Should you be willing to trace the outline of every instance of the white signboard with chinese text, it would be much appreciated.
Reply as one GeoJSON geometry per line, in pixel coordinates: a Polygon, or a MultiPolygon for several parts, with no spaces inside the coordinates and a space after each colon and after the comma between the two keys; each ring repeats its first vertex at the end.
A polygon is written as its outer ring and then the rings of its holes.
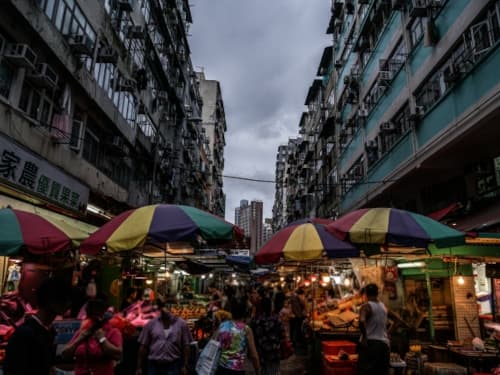
{"type": "Polygon", "coordinates": [[[0,181],[6,181],[15,186],[51,201],[63,207],[79,211],[84,210],[88,202],[89,190],[87,187],[46,160],[22,147],[0,134],[0,181]]]}

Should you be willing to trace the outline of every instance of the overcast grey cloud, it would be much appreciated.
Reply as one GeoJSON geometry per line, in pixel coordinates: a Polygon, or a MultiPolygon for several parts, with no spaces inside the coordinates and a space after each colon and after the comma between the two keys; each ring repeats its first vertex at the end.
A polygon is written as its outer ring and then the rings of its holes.
{"type": "MultiPolygon", "coordinates": [[[[331,45],[331,38],[325,34],[330,15],[330,0],[191,0],[193,23],[189,32],[193,64],[197,70],[203,69],[207,78],[220,81],[226,113],[227,125],[224,174],[264,180],[274,180],[276,154],[278,146],[286,143],[290,137],[296,137],[301,113],[305,110],[304,103],[308,88],[314,79],[324,47],[331,45]]],[[[272,217],[275,184],[251,182],[224,178],[224,190],[226,194],[226,219],[234,221],[234,208],[238,206],[241,199],[264,201],[264,217],[272,217]]]]}

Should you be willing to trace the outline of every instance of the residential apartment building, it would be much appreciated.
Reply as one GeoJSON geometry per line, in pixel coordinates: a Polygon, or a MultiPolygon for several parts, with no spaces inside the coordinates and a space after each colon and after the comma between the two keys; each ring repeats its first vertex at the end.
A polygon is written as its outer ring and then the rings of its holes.
{"type": "Polygon", "coordinates": [[[263,201],[254,200],[249,203],[248,200],[240,200],[240,206],[235,209],[235,224],[239,226],[244,232],[246,237],[250,239],[250,254],[252,255],[262,247],[263,243],[263,201]]]}
{"type": "Polygon", "coordinates": [[[332,2],[332,16],[326,32],[332,35],[333,45],[326,48],[305,102],[307,108],[299,124],[302,140],[295,153],[288,158],[291,167],[286,179],[305,182],[304,189],[287,193],[289,202],[301,202],[300,210],[288,214],[288,221],[295,218],[313,216],[334,217],[359,207],[390,206],[407,209],[426,214],[459,203],[461,219],[456,221],[457,228],[466,230],[492,228],[498,223],[499,198],[500,148],[497,143],[499,129],[496,125],[500,111],[500,76],[494,71],[500,62],[498,43],[500,36],[500,1],[434,0],[346,0],[332,2]]]}
{"type": "Polygon", "coordinates": [[[224,150],[225,144],[225,133],[227,129],[224,106],[220,84],[217,80],[207,80],[203,72],[197,73],[199,85],[200,93],[203,100],[202,117],[202,131],[206,138],[209,154],[209,161],[208,165],[203,165],[203,172],[207,173],[211,184],[208,197],[211,204],[210,211],[215,214],[223,217],[225,210],[225,195],[223,191],[224,150]]]}
{"type": "Polygon", "coordinates": [[[2,194],[45,206],[80,219],[92,221],[103,214],[107,217],[131,207],[160,202],[193,205],[206,210],[214,207],[206,198],[212,189],[206,174],[211,153],[200,125],[202,104],[198,80],[191,63],[187,32],[192,21],[188,0],[6,0],[0,3],[0,188],[2,194]]]}

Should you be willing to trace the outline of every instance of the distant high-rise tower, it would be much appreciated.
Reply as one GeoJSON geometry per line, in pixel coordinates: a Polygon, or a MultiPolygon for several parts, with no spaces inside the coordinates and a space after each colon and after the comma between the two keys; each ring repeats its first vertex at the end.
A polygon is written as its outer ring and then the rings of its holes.
{"type": "Polygon", "coordinates": [[[235,224],[242,228],[245,234],[245,236],[250,238],[250,253],[253,254],[262,247],[263,241],[263,201],[251,201],[249,205],[248,200],[240,200],[240,206],[235,209],[235,224]]]}

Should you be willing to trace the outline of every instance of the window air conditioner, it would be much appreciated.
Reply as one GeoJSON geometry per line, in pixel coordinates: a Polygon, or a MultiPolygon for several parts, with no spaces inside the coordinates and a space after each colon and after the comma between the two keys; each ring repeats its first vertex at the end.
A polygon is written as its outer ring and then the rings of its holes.
{"type": "Polygon", "coordinates": [[[37,56],[30,47],[26,44],[8,44],[3,57],[13,64],[25,68],[34,69],[36,64],[37,56]]]}
{"type": "Polygon", "coordinates": [[[391,3],[393,9],[396,10],[403,10],[406,2],[405,0],[392,0],[391,3]]]}
{"type": "Polygon", "coordinates": [[[49,65],[45,63],[36,64],[35,70],[28,75],[29,79],[39,86],[47,88],[56,88],[58,80],[58,76],[55,72],[49,65]]]}
{"type": "Polygon", "coordinates": [[[117,149],[123,149],[124,145],[123,139],[119,136],[113,136],[111,139],[110,146],[111,146],[117,149]]]}
{"type": "Polygon", "coordinates": [[[68,37],[68,42],[72,51],[76,54],[90,56],[93,51],[93,42],[88,36],[84,35],[70,34],[68,37]]]}
{"type": "Polygon", "coordinates": [[[126,12],[130,12],[133,10],[134,6],[134,0],[116,0],[116,5],[119,10],[126,12]]]}
{"type": "Polygon", "coordinates": [[[395,127],[393,123],[389,122],[383,122],[380,126],[380,131],[383,132],[388,133],[386,132],[391,132],[395,130],[395,127]]]}
{"type": "Polygon", "coordinates": [[[338,69],[342,68],[343,64],[343,61],[341,60],[336,60],[334,66],[334,67],[338,69]]]}
{"type": "Polygon", "coordinates": [[[365,148],[368,150],[373,150],[378,148],[377,141],[375,140],[370,140],[365,144],[365,148]]]}
{"type": "Polygon", "coordinates": [[[101,47],[98,52],[96,61],[99,63],[109,63],[116,64],[118,60],[118,53],[111,47],[101,47]]]}
{"type": "Polygon", "coordinates": [[[378,82],[381,84],[386,84],[390,82],[392,78],[392,72],[390,71],[383,70],[379,72],[378,78],[378,82]]]}
{"type": "Polygon", "coordinates": [[[368,116],[368,109],[364,107],[360,107],[358,110],[358,117],[365,118],[368,116]]]}
{"type": "Polygon", "coordinates": [[[426,17],[427,15],[428,4],[428,0],[412,0],[412,6],[410,9],[409,14],[410,18],[422,17],[426,17]]]}
{"type": "Polygon", "coordinates": [[[130,39],[143,39],[145,36],[145,27],[141,25],[132,25],[127,28],[127,37],[130,39]]]}

